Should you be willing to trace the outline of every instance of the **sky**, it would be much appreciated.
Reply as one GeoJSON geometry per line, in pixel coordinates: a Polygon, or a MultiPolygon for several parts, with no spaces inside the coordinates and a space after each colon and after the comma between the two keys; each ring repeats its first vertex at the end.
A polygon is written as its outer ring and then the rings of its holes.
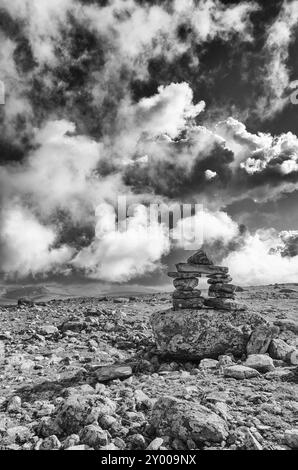
{"type": "Polygon", "coordinates": [[[123,286],[166,286],[169,282],[166,273],[176,262],[185,260],[195,248],[203,247],[214,262],[229,267],[235,282],[242,285],[298,282],[298,1],[132,0],[0,0],[0,80],[5,90],[5,101],[0,106],[0,274],[6,282],[24,282],[56,279],[63,284],[73,279],[123,286]],[[200,211],[187,214],[169,227],[148,217],[153,204],[201,206],[200,211]],[[115,231],[114,216],[119,197],[125,198],[130,208],[125,219],[127,229],[115,231]],[[202,235],[195,245],[191,241],[191,225],[202,235]],[[174,236],[183,229],[183,240],[174,236]]]}

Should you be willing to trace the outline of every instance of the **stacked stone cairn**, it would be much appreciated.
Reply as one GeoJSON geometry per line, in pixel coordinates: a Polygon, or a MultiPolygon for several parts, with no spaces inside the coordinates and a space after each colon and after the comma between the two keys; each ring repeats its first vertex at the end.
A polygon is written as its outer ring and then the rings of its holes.
{"type": "Polygon", "coordinates": [[[218,266],[214,266],[211,260],[209,259],[204,251],[200,249],[187,259],[187,263],[180,263],[176,264],[177,272],[168,272],[169,277],[174,278],[173,282],[175,289],[173,296],[173,306],[174,310],[181,309],[199,309],[205,306],[216,309],[233,310],[237,310],[239,306],[235,299],[235,294],[236,286],[231,284],[232,279],[229,274],[227,267],[218,266]],[[209,285],[208,298],[202,298],[200,290],[195,289],[198,285],[198,280],[202,275],[206,275],[209,285]]]}

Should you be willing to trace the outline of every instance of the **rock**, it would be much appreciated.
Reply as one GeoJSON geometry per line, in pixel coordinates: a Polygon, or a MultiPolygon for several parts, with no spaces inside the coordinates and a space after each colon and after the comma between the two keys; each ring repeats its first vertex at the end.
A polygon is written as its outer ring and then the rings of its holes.
{"type": "Polygon", "coordinates": [[[99,366],[94,372],[95,378],[96,376],[97,381],[101,382],[105,382],[111,380],[118,379],[116,378],[124,379],[130,377],[132,374],[132,369],[130,366],[122,365],[112,365],[110,366],[99,366]]]}
{"type": "Polygon", "coordinates": [[[145,449],[146,445],[145,439],[144,436],[138,433],[136,434],[134,434],[128,437],[127,441],[129,445],[130,449],[142,450],[145,449]]]}
{"type": "Polygon", "coordinates": [[[207,281],[208,284],[211,285],[218,285],[225,284],[231,282],[233,280],[231,276],[227,275],[216,275],[216,277],[210,276],[207,281]]]}
{"type": "Polygon", "coordinates": [[[269,353],[272,358],[282,360],[289,363],[293,365],[297,365],[298,363],[298,351],[293,347],[289,345],[284,341],[282,339],[276,338],[270,342],[269,349],[269,353]]]}
{"type": "Polygon", "coordinates": [[[6,411],[9,413],[13,413],[20,412],[20,411],[22,404],[21,398],[18,396],[12,396],[8,401],[6,411]]]}
{"type": "Polygon", "coordinates": [[[160,438],[156,438],[147,446],[146,450],[159,450],[162,445],[163,445],[164,439],[160,438]]]}
{"type": "Polygon", "coordinates": [[[57,437],[58,436],[52,435],[43,440],[39,448],[39,450],[58,450],[62,447],[61,443],[57,437]]]}
{"type": "Polygon", "coordinates": [[[293,376],[293,372],[287,368],[283,367],[281,368],[276,368],[272,371],[265,374],[266,379],[272,380],[276,380],[291,379],[293,376]]]}
{"type": "Polygon", "coordinates": [[[218,266],[198,265],[199,264],[193,265],[185,263],[177,263],[176,266],[178,272],[200,274],[216,274],[225,273],[229,272],[227,267],[218,266]]]}
{"type": "Polygon", "coordinates": [[[0,364],[4,362],[5,356],[5,345],[4,341],[1,341],[0,339],[0,364]]]}
{"type": "Polygon", "coordinates": [[[246,433],[245,438],[244,444],[245,446],[245,450],[263,450],[263,447],[250,430],[248,429],[246,433]]]}
{"type": "Polygon", "coordinates": [[[78,445],[80,441],[80,439],[79,435],[75,434],[72,434],[65,439],[62,444],[63,449],[66,449],[70,447],[78,445]]]}
{"type": "Polygon", "coordinates": [[[81,430],[79,434],[80,438],[80,442],[89,446],[95,449],[99,449],[102,446],[104,446],[108,444],[109,437],[107,432],[103,430],[100,426],[93,424],[86,426],[81,430]]]}
{"type": "MultiPolygon", "coordinates": [[[[168,272],[168,276],[172,278],[176,278],[187,279],[192,278],[195,276],[191,273],[173,272],[168,272]]],[[[202,276],[200,274],[196,274],[195,278],[197,278],[202,276]]]]}
{"type": "Polygon", "coordinates": [[[66,399],[59,405],[56,419],[56,423],[61,429],[69,434],[78,433],[85,424],[87,419],[91,412],[93,407],[93,402],[89,399],[83,396],[77,395],[73,395],[66,399]]]}
{"type": "Polygon", "coordinates": [[[194,289],[198,284],[198,280],[195,278],[184,279],[182,278],[175,278],[173,282],[174,286],[177,290],[188,291],[190,291],[194,289]]]}
{"type": "Polygon", "coordinates": [[[120,304],[124,303],[128,303],[129,302],[129,298],[123,297],[119,297],[117,298],[113,298],[113,303],[120,304]]]}
{"type": "Polygon", "coordinates": [[[247,358],[244,364],[246,366],[255,369],[260,372],[263,373],[269,372],[275,369],[272,358],[270,356],[263,354],[252,354],[247,357],[247,358]]]}
{"type": "Polygon", "coordinates": [[[209,292],[222,292],[231,293],[235,292],[236,288],[237,287],[231,284],[214,284],[209,287],[209,292]]]}
{"type": "Polygon", "coordinates": [[[274,336],[278,333],[278,330],[275,326],[267,325],[260,325],[256,328],[255,328],[250,337],[247,346],[247,355],[254,354],[263,354],[267,352],[270,343],[274,336]]]}
{"type": "Polygon", "coordinates": [[[218,367],[219,363],[219,361],[218,360],[210,359],[207,358],[200,361],[199,367],[203,369],[216,369],[218,367]]]}
{"type": "Polygon", "coordinates": [[[73,331],[74,332],[80,332],[88,326],[89,325],[85,322],[81,321],[69,321],[69,320],[64,322],[58,327],[61,332],[73,331]]]}
{"type": "Polygon", "coordinates": [[[174,310],[185,309],[200,309],[204,307],[204,298],[202,297],[190,298],[186,298],[180,297],[182,298],[173,298],[173,306],[174,310]]]}
{"type": "Polygon", "coordinates": [[[298,322],[296,322],[292,320],[282,319],[283,320],[278,320],[274,321],[274,325],[278,326],[282,331],[287,330],[291,331],[296,334],[298,334],[298,322]]]}
{"type": "Polygon", "coordinates": [[[232,365],[234,366],[229,366],[224,368],[224,375],[225,377],[229,377],[237,379],[247,379],[259,376],[259,372],[256,370],[252,368],[246,366],[240,365],[232,365]]]}
{"type": "Polygon", "coordinates": [[[191,256],[187,259],[187,263],[192,264],[214,265],[213,264],[213,262],[209,260],[209,259],[206,254],[203,250],[199,250],[196,252],[191,256]]]}
{"type": "Polygon", "coordinates": [[[236,311],[243,311],[247,310],[247,307],[243,304],[237,302],[233,300],[228,299],[214,298],[206,298],[204,302],[204,306],[219,310],[236,311]]]}
{"type": "Polygon", "coordinates": [[[18,299],[18,303],[17,301],[18,306],[34,307],[34,302],[30,299],[26,297],[18,299]]]}
{"type": "Polygon", "coordinates": [[[159,353],[182,359],[193,360],[207,358],[215,358],[228,352],[240,356],[245,353],[248,337],[244,327],[250,325],[251,328],[255,328],[261,324],[267,324],[266,320],[260,316],[254,313],[244,312],[226,312],[203,308],[200,310],[184,310],[182,315],[180,311],[171,309],[155,312],[151,317],[151,323],[157,346],[159,353]]]}
{"type": "Polygon", "coordinates": [[[6,435],[7,437],[9,442],[19,444],[23,444],[29,440],[31,436],[31,432],[27,427],[23,426],[15,426],[8,429],[7,428],[6,435]]]}
{"type": "Polygon", "coordinates": [[[173,293],[173,299],[190,299],[201,298],[201,291],[197,289],[193,289],[195,290],[183,291],[179,290],[175,290],[173,293]]]}
{"type": "Polygon", "coordinates": [[[141,390],[137,389],[136,391],[135,389],[134,395],[136,403],[136,406],[138,410],[148,409],[152,409],[153,405],[153,401],[141,390]]]}
{"type": "Polygon", "coordinates": [[[298,448],[298,428],[296,429],[294,429],[286,430],[284,434],[284,440],[286,445],[293,449],[297,450],[298,448]]]}
{"type": "Polygon", "coordinates": [[[158,399],[153,408],[151,419],[151,424],[158,436],[170,436],[178,439],[185,443],[189,440],[193,441],[197,444],[201,444],[205,442],[221,442],[227,435],[227,427],[225,421],[212,411],[196,402],[189,402],[185,400],[180,400],[173,397],[164,396],[158,399]]]}
{"type": "Polygon", "coordinates": [[[56,326],[44,324],[45,325],[43,325],[37,329],[38,334],[40,334],[44,336],[55,336],[59,334],[59,331],[57,327],[56,326]]]}
{"type": "Polygon", "coordinates": [[[72,446],[65,449],[65,450],[70,451],[77,451],[75,450],[80,451],[89,450],[89,446],[85,445],[74,445],[76,446],[72,446]]]}

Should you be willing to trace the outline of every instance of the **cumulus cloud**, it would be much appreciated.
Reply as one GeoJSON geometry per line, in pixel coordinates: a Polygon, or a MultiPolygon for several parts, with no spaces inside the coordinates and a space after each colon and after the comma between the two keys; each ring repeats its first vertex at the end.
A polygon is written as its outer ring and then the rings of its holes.
{"type": "Polygon", "coordinates": [[[298,22],[298,1],[285,1],[278,16],[273,23],[268,29],[264,52],[269,59],[265,68],[264,83],[265,81],[264,94],[258,101],[257,108],[262,118],[270,118],[283,109],[289,102],[289,97],[291,88],[290,69],[288,62],[289,56],[289,48],[295,38],[294,34],[297,28],[298,22]]]}
{"type": "Polygon", "coordinates": [[[114,208],[106,203],[97,208],[96,237],[92,244],[79,252],[72,262],[73,266],[81,270],[91,278],[114,282],[123,282],[135,277],[154,271],[160,266],[160,261],[161,257],[169,252],[170,248],[170,244],[166,229],[157,222],[150,224],[148,218],[148,210],[143,206],[137,206],[134,213],[127,219],[127,229],[124,231],[115,230],[115,215],[114,208]]]}
{"type": "Polygon", "coordinates": [[[53,227],[40,224],[38,220],[27,210],[21,207],[15,206],[4,208],[2,215],[2,219],[0,238],[0,249],[1,269],[8,277],[24,277],[41,273],[45,274],[65,271],[65,265],[71,258],[72,254],[72,250],[66,246],[54,247],[57,236],[53,227]]]}

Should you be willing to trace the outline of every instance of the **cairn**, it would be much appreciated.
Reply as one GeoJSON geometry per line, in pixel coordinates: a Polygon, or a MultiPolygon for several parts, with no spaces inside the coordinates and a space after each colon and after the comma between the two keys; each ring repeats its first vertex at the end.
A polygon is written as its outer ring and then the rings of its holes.
{"type": "Polygon", "coordinates": [[[240,307],[235,300],[235,296],[236,286],[231,284],[232,278],[230,277],[228,267],[216,266],[213,263],[208,257],[204,251],[200,249],[187,259],[187,263],[180,263],[176,264],[177,272],[169,272],[167,276],[174,278],[173,282],[175,289],[173,296],[173,306],[174,310],[181,309],[199,309],[205,306],[222,310],[234,310],[240,307]],[[201,297],[201,290],[195,288],[198,286],[198,280],[202,275],[206,275],[210,286],[208,292],[208,298],[201,297]]]}

